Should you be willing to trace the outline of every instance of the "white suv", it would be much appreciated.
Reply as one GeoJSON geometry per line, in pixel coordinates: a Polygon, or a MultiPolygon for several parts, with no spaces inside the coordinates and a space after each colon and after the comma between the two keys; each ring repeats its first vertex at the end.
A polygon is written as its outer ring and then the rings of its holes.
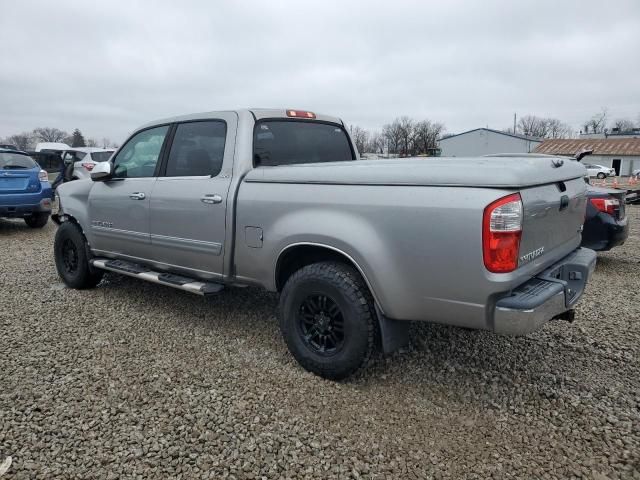
{"type": "Polygon", "coordinates": [[[615,169],[595,164],[583,164],[587,168],[589,177],[596,177],[600,179],[603,179],[609,176],[615,176],[616,174],[615,169]]]}
{"type": "Polygon", "coordinates": [[[90,179],[90,173],[96,164],[100,162],[108,161],[114,152],[114,149],[107,149],[92,147],[77,147],[65,151],[62,157],[65,165],[74,164],[73,172],[70,176],[73,180],[80,179],[90,179]]]}

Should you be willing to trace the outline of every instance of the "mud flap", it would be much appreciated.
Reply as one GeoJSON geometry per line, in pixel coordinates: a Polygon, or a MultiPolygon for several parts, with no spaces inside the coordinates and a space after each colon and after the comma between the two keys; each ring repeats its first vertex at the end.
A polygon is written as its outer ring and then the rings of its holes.
{"type": "Polygon", "coordinates": [[[389,354],[399,349],[408,345],[409,341],[409,332],[410,322],[406,321],[400,321],[387,318],[383,314],[377,305],[375,305],[376,315],[378,320],[382,349],[384,354],[389,354]]]}

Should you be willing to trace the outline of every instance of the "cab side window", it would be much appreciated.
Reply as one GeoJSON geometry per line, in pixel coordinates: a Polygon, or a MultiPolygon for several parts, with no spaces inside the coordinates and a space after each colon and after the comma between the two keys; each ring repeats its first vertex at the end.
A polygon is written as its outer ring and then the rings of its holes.
{"type": "Polygon", "coordinates": [[[182,123],[177,126],[167,162],[165,177],[185,176],[217,176],[221,170],[223,161],[226,135],[226,125],[224,121],[214,120],[216,121],[202,121],[182,123]]]}
{"type": "Polygon", "coordinates": [[[114,178],[131,178],[154,177],[156,167],[169,126],[161,126],[142,131],[132,137],[119,152],[114,160],[114,178]]]}

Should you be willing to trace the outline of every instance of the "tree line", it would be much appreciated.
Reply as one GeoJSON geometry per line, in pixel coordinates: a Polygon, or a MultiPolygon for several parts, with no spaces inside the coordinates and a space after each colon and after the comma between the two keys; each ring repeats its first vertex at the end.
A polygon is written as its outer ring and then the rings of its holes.
{"type": "Polygon", "coordinates": [[[0,140],[0,143],[12,145],[21,150],[29,151],[35,149],[37,143],[43,142],[64,143],[72,147],[91,147],[114,148],[118,146],[108,138],[103,138],[100,141],[93,138],[85,138],[81,131],[77,128],[71,133],[52,127],[40,127],[28,132],[24,132],[12,135],[0,140]]]}
{"type": "Polygon", "coordinates": [[[371,132],[353,124],[349,127],[350,133],[358,151],[362,153],[387,154],[398,155],[402,157],[418,155],[433,155],[437,146],[437,142],[445,132],[445,127],[443,123],[427,120],[415,120],[406,116],[396,118],[393,122],[383,126],[381,130],[371,132]]]}
{"type": "MultiPolygon", "coordinates": [[[[526,115],[518,119],[515,132],[522,135],[546,139],[567,138],[574,138],[576,134],[575,130],[569,125],[556,118],[540,117],[533,115],[526,115]]],[[[634,128],[640,128],[640,114],[636,123],[627,118],[620,118],[610,121],[607,108],[603,109],[586,120],[581,125],[580,134],[602,134],[611,133],[614,129],[620,133],[633,131],[634,128]]],[[[514,134],[513,128],[507,128],[502,130],[514,134]]]]}

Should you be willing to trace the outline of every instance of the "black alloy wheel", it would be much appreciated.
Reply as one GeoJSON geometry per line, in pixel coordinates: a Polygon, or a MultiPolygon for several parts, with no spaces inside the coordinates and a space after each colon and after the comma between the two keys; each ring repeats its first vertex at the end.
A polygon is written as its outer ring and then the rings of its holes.
{"type": "Polygon", "coordinates": [[[343,314],[338,305],[335,301],[326,295],[322,294],[313,294],[305,298],[300,305],[298,316],[299,324],[299,332],[304,343],[311,349],[320,355],[325,356],[330,356],[336,354],[343,347],[345,338],[343,314]]]}

